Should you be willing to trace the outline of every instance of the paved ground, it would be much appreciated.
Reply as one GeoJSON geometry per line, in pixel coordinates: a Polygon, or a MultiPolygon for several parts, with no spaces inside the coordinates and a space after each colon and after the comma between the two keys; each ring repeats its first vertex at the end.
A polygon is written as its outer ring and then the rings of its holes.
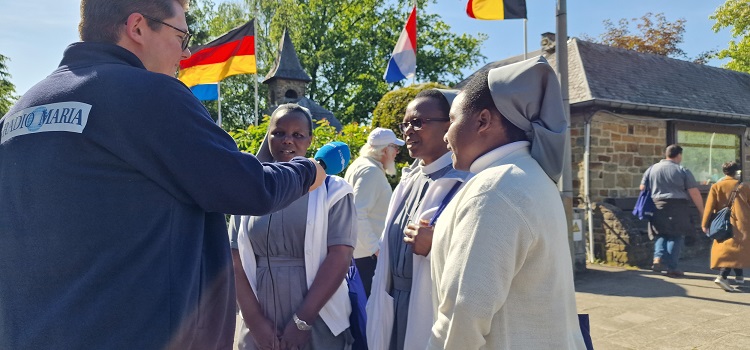
{"type": "MultiPolygon", "coordinates": [[[[736,293],[725,292],[714,284],[715,272],[708,268],[708,256],[681,261],[681,266],[686,272],[686,278],[674,279],[646,270],[630,270],[595,265],[589,267],[588,272],[576,276],[577,304],[579,312],[590,314],[592,340],[595,350],[652,349],[666,350],[673,349],[719,349],[723,350],[740,349],[750,349],[750,281],[736,293]]],[[[240,321],[238,316],[238,335],[240,321]]]]}
{"type": "Polygon", "coordinates": [[[648,270],[629,270],[598,266],[589,266],[589,271],[576,277],[577,305],[580,313],[590,313],[591,331],[594,348],[598,350],[642,349],[750,349],[750,281],[736,293],[725,292],[714,283],[715,272],[708,268],[708,255],[680,262],[686,273],[686,278],[672,279],[648,270]]]}

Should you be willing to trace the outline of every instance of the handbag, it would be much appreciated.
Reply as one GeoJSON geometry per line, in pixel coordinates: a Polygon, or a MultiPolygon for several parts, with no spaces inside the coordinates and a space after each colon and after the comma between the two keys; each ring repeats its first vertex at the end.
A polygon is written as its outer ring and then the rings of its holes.
{"type": "Polygon", "coordinates": [[[352,311],[349,318],[350,324],[350,331],[354,339],[352,346],[352,350],[367,350],[366,329],[366,320],[367,322],[366,310],[367,298],[362,280],[356,267],[354,259],[352,259],[346,279],[349,290],[349,296],[352,308],[352,311]]]}
{"type": "Polygon", "coordinates": [[[652,167],[649,168],[644,176],[645,177],[644,184],[644,189],[640,193],[637,200],[633,210],[632,214],[642,220],[645,218],[647,219],[651,219],[656,211],[656,207],[651,196],[651,192],[649,175],[652,167]]]}
{"type": "Polygon", "coordinates": [[[731,214],[732,216],[731,208],[741,183],[738,183],[733,190],[726,206],[717,212],[712,220],[709,228],[708,237],[715,240],[719,243],[721,243],[733,237],[733,229],[731,223],[731,214]]]}

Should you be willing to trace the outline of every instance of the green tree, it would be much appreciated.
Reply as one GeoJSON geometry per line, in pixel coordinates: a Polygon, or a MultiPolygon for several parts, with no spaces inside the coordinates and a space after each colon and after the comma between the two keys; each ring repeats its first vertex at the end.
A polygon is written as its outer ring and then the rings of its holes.
{"type": "MultiPolygon", "coordinates": [[[[354,121],[367,123],[378,100],[392,88],[402,86],[403,82],[395,84],[385,83],[382,77],[389,57],[410,10],[406,2],[399,3],[374,0],[247,0],[242,3],[223,3],[216,7],[209,6],[209,0],[193,0],[193,8],[198,8],[202,15],[191,16],[189,23],[191,30],[203,30],[210,34],[206,41],[254,17],[258,22],[256,34],[258,71],[264,73],[270,70],[276,56],[277,46],[284,29],[288,28],[303,67],[313,80],[308,86],[308,96],[332,112],[345,124],[354,121]]],[[[432,80],[452,84],[461,79],[461,69],[474,67],[484,59],[478,50],[486,36],[455,35],[438,15],[425,14],[423,10],[419,15],[418,36],[418,80],[432,80]]],[[[252,76],[229,77],[222,84],[222,112],[225,125],[246,125],[252,112],[253,95],[252,76]]],[[[261,84],[261,101],[265,104],[266,88],[261,84]]],[[[429,0],[422,0],[418,5],[422,11],[429,0]]],[[[206,104],[210,111],[215,111],[210,102],[206,104]]]]}
{"type": "Polygon", "coordinates": [[[733,38],[729,43],[729,47],[718,52],[717,57],[732,59],[725,66],[726,68],[738,71],[750,73],[750,0],[727,0],[724,4],[719,7],[710,18],[716,21],[712,29],[716,32],[724,28],[731,28],[731,34],[733,38]]]}
{"type": "Polygon", "coordinates": [[[6,56],[0,55],[0,117],[6,114],[14,102],[16,98],[15,93],[15,86],[11,83],[10,79],[11,77],[7,70],[6,62],[9,60],[6,56]]]}

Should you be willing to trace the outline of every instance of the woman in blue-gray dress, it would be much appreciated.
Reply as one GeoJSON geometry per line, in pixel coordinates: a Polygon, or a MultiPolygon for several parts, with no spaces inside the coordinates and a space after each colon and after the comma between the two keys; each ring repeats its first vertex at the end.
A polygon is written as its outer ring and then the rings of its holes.
{"type": "MultiPolygon", "coordinates": [[[[349,328],[348,318],[351,308],[344,279],[351,261],[356,237],[354,228],[356,223],[355,210],[351,187],[340,178],[333,176],[324,185],[301,198],[285,209],[266,216],[244,216],[240,219],[237,243],[243,273],[236,275],[238,300],[244,320],[239,343],[239,349],[349,349],[353,341],[349,328]]],[[[304,156],[312,141],[312,120],[307,110],[295,104],[286,104],[279,107],[272,115],[264,144],[257,157],[263,161],[288,161],[297,156],[304,156]]]]}

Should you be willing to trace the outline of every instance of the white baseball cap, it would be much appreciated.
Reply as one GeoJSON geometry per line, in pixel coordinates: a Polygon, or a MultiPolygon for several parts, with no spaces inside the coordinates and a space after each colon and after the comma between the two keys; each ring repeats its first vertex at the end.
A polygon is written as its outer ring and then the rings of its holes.
{"type": "Polygon", "coordinates": [[[390,144],[394,144],[398,146],[402,146],[406,143],[402,140],[397,138],[395,134],[392,130],[384,128],[376,128],[369,134],[368,138],[367,143],[373,146],[382,146],[390,144]]]}

